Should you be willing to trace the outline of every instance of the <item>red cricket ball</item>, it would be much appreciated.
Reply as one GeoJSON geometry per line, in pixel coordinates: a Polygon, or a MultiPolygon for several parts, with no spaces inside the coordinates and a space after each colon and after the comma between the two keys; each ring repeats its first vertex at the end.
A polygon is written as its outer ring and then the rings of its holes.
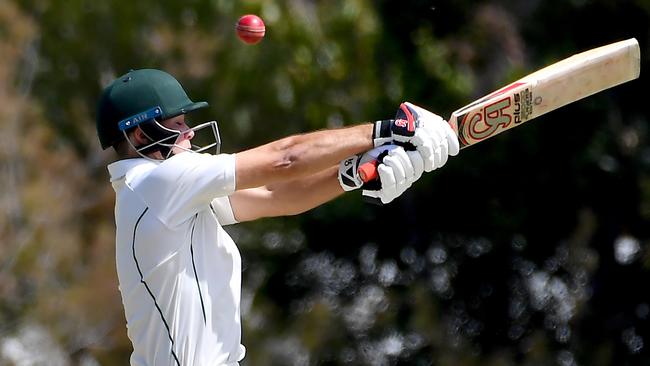
{"type": "Polygon", "coordinates": [[[248,14],[243,16],[238,20],[236,28],[238,37],[244,42],[248,44],[255,44],[261,41],[265,34],[265,25],[261,18],[257,16],[252,14],[248,14]]]}

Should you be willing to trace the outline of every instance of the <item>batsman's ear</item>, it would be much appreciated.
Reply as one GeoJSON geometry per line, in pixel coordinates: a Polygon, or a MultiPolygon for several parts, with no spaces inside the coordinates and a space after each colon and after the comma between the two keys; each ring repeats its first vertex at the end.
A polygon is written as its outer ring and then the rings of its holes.
{"type": "Polygon", "coordinates": [[[147,136],[140,126],[137,126],[137,127],[128,132],[127,131],[127,136],[133,136],[134,140],[134,142],[133,140],[135,146],[139,146],[141,145],[149,142],[149,140],[147,136]]]}

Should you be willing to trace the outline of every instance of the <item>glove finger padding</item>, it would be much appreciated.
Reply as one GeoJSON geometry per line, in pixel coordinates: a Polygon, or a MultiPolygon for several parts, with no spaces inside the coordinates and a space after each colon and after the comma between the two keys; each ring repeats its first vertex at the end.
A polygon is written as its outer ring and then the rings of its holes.
{"type": "Polygon", "coordinates": [[[457,135],[449,123],[445,121],[444,126],[445,135],[448,143],[448,155],[453,156],[459,155],[460,147],[460,143],[457,135]]]}
{"type": "MultiPolygon", "coordinates": [[[[399,150],[392,152],[392,156],[396,158],[399,162],[404,170],[405,174],[405,181],[403,185],[407,188],[411,186],[413,182],[414,182],[421,177],[423,170],[423,163],[422,159],[420,155],[417,151],[412,151],[399,150]]],[[[399,185],[399,179],[398,182],[399,185]]]]}
{"type": "Polygon", "coordinates": [[[379,199],[383,204],[387,204],[396,198],[400,195],[396,189],[396,182],[394,173],[393,169],[389,167],[384,164],[380,164],[377,168],[377,170],[382,187],[380,190],[372,191],[374,190],[364,190],[363,195],[365,196],[379,199]]]}
{"type": "Polygon", "coordinates": [[[433,169],[437,169],[443,166],[447,161],[448,157],[446,149],[446,140],[444,140],[436,147],[435,152],[436,150],[435,157],[435,168],[433,169]]]}
{"type": "Polygon", "coordinates": [[[383,164],[388,166],[393,169],[394,174],[397,187],[398,186],[402,186],[408,181],[410,181],[414,173],[412,165],[409,158],[404,149],[395,149],[390,151],[387,156],[383,160],[383,164]]]}
{"type": "Polygon", "coordinates": [[[381,182],[381,190],[363,190],[363,195],[368,197],[377,198],[384,204],[388,203],[395,199],[399,195],[396,190],[396,181],[395,177],[394,170],[384,164],[380,164],[377,168],[378,175],[381,182]]]}
{"type": "Polygon", "coordinates": [[[433,137],[433,141],[432,144],[434,145],[435,157],[434,169],[440,168],[446,163],[447,159],[447,141],[443,127],[446,122],[442,121],[437,121],[435,125],[429,125],[430,130],[433,137]]]}
{"type": "Polygon", "coordinates": [[[418,130],[412,141],[417,150],[420,154],[423,160],[424,164],[424,171],[429,172],[435,169],[435,153],[434,146],[432,143],[432,139],[428,132],[424,130],[418,130]]]}
{"type": "Polygon", "coordinates": [[[418,180],[422,175],[424,171],[424,162],[419,152],[415,151],[406,151],[406,153],[413,167],[414,172],[412,182],[414,182],[418,180]]]}
{"type": "Polygon", "coordinates": [[[423,169],[423,163],[421,158],[417,152],[412,152],[412,158],[402,147],[391,150],[384,159],[382,163],[378,165],[377,170],[381,184],[381,189],[377,191],[364,190],[362,195],[380,199],[382,203],[386,204],[398,197],[408,189],[416,179],[421,176],[423,169]]]}
{"type": "Polygon", "coordinates": [[[451,127],[445,120],[438,127],[437,132],[440,139],[438,142],[438,147],[440,148],[439,155],[437,156],[436,167],[437,169],[445,165],[448,160],[448,156],[455,156],[459,153],[460,149],[460,144],[456,134],[451,127]]]}
{"type": "Polygon", "coordinates": [[[422,155],[425,162],[425,171],[429,172],[445,165],[450,155],[457,155],[460,149],[459,141],[455,133],[449,124],[442,118],[416,106],[412,106],[417,112],[420,117],[419,121],[418,129],[412,143],[422,155]],[[431,146],[430,150],[428,145],[431,146]]]}
{"type": "Polygon", "coordinates": [[[441,138],[446,140],[446,144],[448,148],[448,155],[455,156],[459,153],[460,149],[460,144],[457,135],[454,131],[450,124],[439,116],[433,115],[435,117],[430,120],[420,125],[430,133],[428,134],[435,134],[441,138]],[[428,122],[434,122],[432,123],[426,123],[428,122]]]}

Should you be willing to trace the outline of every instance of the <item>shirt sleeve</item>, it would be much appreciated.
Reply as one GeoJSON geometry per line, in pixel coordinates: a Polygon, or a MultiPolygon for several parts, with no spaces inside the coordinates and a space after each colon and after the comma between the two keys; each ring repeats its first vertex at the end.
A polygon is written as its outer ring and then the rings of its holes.
{"type": "Polygon", "coordinates": [[[140,196],[150,209],[165,225],[172,227],[181,223],[202,210],[207,209],[215,197],[225,197],[235,192],[235,159],[234,154],[222,154],[216,155],[185,152],[174,156],[164,161],[145,175],[133,180],[129,185],[140,196]]]}
{"type": "Polygon", "coordinates": [[[218,197],[212,200],[211,206],[219,222],[222,226],[234,224],[238,223],[234,216],[228,195],[223,197],[218,197]]]}

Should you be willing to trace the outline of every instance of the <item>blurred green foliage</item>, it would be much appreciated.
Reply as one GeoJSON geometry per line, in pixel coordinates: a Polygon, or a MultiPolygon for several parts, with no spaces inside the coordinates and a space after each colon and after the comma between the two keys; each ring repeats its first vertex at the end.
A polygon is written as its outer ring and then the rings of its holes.
{"type": "MultiPolygon", "coordinates": [[[[650,4],[646,0],[540,1],[338,1],[189,0],[185,1],[5,0],[0,3],[0,208],[0,364],[120,365],[128,363],[130,352],[114,267],[113,195],[105,167],[115,156],[99,149],[94,130],[94,107],[100,92],[109,81],[132,68],[162,67],[180,79],[193,99],[209,101],[211,109],[192,116],[196,121],[217,119],[226,152],[234,152],[292,134],[391,117],[402,100],[411,100],[445,116],[457,108],[529,72],[577,52],[633,36],[641,43],[642,69],[647,70],[650,4]],[[236,38],[233,24],[245,13],[257,13],[266,21],[267,35],[258,46],[245,45],[236,38]]],[[[648,365],[650,299],[645,284],[649,278],[650,162],[644,70],[639,80],[553,112],[526,126],[462,152],[438,172],[426,175],[401,199],[385,207],[367,206],[353,193],[298,217],[261,220],[228,228],[245,257],[243,294],[244,342],[249,351],[243,365],[648,365]]]]}

